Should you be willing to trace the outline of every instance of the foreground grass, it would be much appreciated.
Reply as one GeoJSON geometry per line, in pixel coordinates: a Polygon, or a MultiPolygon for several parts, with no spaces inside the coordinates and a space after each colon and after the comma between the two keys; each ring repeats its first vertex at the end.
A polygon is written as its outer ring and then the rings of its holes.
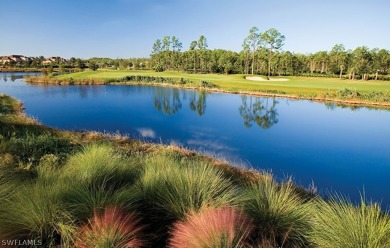
{"type": "Polygon", "coordinates": [[[186,244],[197,247],[390,247],[390,219],[388,213],[384,212],[375,204],[367,204],[363,201],[359,207],[343,200],[326,201],[288,182],[280,184],[274,181],[271,175],[253,171],[238,169],[229,165],[177,147],[147,144],[121,137],[103,135],[94,133],[72,133],[49,129],[22,115],[20,103],[7,96],[0,96],[1,109],[0,180],[0,240],[39,240],[46,247],[126,247],[182,247],[186,244]],[[53,150],[52,144],[60,144],[53,150]],[[37,150],[37,142],[41,148],[37,150]]]}
{"type": "Polygon", "coordinates": [[[314,217],[316,221],[316,228],[314,228],[311,236],[314,243],[321,247],[325,247],[329,248],[336,247],[344,247],[348,248],[359,247],[390,247],[390,232],[389,228],[390,224],[390,220],[388,217],[384,217],[378,204],[367,205],[362,199],[361,205],[356,207],[342,198],[336,198],[331,200],[328,202],[320,202],[317,207],[314,217]]]}

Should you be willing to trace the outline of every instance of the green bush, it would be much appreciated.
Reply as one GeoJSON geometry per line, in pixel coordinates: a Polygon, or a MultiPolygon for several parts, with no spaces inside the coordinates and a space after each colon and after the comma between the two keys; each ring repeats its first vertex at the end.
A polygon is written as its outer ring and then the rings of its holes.
{"type": "Polygon", "coordinates": [[[6,95],[2,94],[0,94],[0,114],[13,114],[21,111],[23,107],[22,103],[19,101],[6,95]]]}
{"type": "Polygon", "coordinates": [[[210,82],[206,81],[201,81],[199,84],[200,87],[207,88],[215,88],[218,87],[214,84],[210,82]]]}
{"type": "Polygon", "coordinates": [[[12,134],[10,138],[6,140],[4,138],[5,151],[13,155],[16,160],[23,164],[38,164],[41,157],[47,154],[51,154],[55,155],[59,157],[66,157],[67,155],[73,148],[69,141],[65,139],[51,133],[47,132],[40,134],[36,134],[26,131],[24,135],[17,135],[12,134]]]}
{"type": "Polygon", "coordinates": [[[342,89],[337,92],[337,96],[340,98],[358,98],[361,94],[355,90],[350,89],[346,88],[342,89]]]}
{"type": "Polygon", "coordinates": [[[163,66],[161,64],[157,64],[154,68],[155,71],[158,72],[163,72],[165,70],[163,66]]]}
{"type": "Polygon", "coordinates": [[[379,102],[389,102],[390,100],[390,92],[388,91],[377,91],[363,92],[363,93],[353,89],[344,88],[336,92],[337,93],[327,92],[325,93],[325,97],[336,97],[340,99],[352,99],[363,100],[379,102]]]}

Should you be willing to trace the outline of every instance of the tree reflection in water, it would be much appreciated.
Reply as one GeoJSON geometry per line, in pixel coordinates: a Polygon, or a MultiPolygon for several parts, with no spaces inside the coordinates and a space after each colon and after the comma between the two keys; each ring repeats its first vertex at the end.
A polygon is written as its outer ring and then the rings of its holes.
{"type": "Polygon", "coordinates": [[[25,77],[22,75],[11,75],[11,77],[10,77],[12,82],[13,82],[18,79],[22,79],[25,77]]]}
{"type": "Polygon", "coordinates": [[[252,127],[253,123],[256,123],[260,128],[267,129],[278,123],[277,115],[278,117],[276,106],[279,102],[274,98],[261,98],[250,96],[241,96],[242,104],[239,109],[240,114],[244,121],[244,125],[247,127],[252,127]]]}
{"type": "MultiPolygon", "coordinates": [[[[328,110],[332,110],[333,111],[342,108],[342,109],[346,108],[352,110],[350,111],[354,111],[362,108],[362,107],[355,105],[350,105],[339,103],[329,102],[325,102],[324,104],[328,110]]],[[[365,107],[368,108],[372,108],[370,107],[365,107]]]]}
{"type": "Polygon", "coordinates": [[[154,105],[157,110],[164,113],[166,115],[175,115],[182,107],[182,103],[180,97],[180,91],[177,89],[167,88],[163,88],[157,87],[155,90],[154,105]]]}
{"type": "Polygon", "coordinates": [[[192,111],[196,111],[200,117],[205,113],[206,107],[206,103],[207,93],[204,91],[195,91],[189,92],[183,91],[179,89],[165,88],[156,88],[155,92],[154,101],[154,105],[157,110],[164,113],[166,115],[175,115],[182,107],[182,101],[186,99],[188,93],[189,95],[189,106],[192,111]]]}
{"type": "Polygon", "coordinates": [[[194,91],[191,96],[190,99],[190,109],[197,112],[199,116],[201,116],[205,113],[206,105],[206,101],[207,93],[204,91],[200,91],[196,92],[194,91]]]}
{"type": "MultiPolygon", "coordinates": [[[[173,88],[155,88],[154,104],[155,108],[166,115],[175,115],[182,107],[182,102],[185,101],[188,95],[190,109],[195,112],[200,116],[205,114],[207,102],[207,97],[208,93],[205,91],[192,91],[188,92],[173,88]]],[[[247,127],[251,127],[254,123],[262,128],[267,129],[278,123],[276,106],[279,102],[274,98],[261,98],[250,96],[241,96],[242,104],[239,109],[240,114],[244,121],[244,125],[247,127]]]]}

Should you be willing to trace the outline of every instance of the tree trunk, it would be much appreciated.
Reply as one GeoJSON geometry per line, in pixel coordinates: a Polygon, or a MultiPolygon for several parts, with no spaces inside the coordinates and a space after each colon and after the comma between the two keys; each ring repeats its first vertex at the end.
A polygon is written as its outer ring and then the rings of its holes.
{"type": "Polygon", "coordinates": [[[271,46],[269,53],[268,69],[268,77],[272,76],[270,75],[271,73],[271,66],[272,52],[272,48],[274,47],[271,46]]]}
{"type": "Polygon", "coordinates": [[[376,71],[375,80],[379,79],[378,78],[378,72],[379,70],[376,71]]]}
{"type": "Polygon", "coordinates": [[[246,61],[245,70],[245,74],[249,74],[249,58],[247,62],[246,61]]]}
{"type": "Polygon", "coordinates": [[[315,63],[315,61],[312,61],[311,60],[310,65],[311,74],[313,74],[316,66],[315,63]]]}
{"type": "Polygon", "coordinates": [[[249,70],[249,55],[248,57],[249,53],[246,53],[245,65],[245,69],[243,70],[245,70],[245,74],[248,74],[249,70]]]}
{"type": "Polygon", "coordinates": [[[255,51],[253,51],[252,54],[252,66],[251,70],[252,69],[251,73],[253,76],[254,72],[254,65],[255,55],[255,51]]]}
{"type": "Polygon", "coordinates": [[[342,79],[342,75],[343,69],[341,67],[340,74],[340,79],[342,79]]]}
{"type": "Polygon", "coordinates": [[[203,55],[201,51],[200,50],[199,59],[199,70],[201,74],[203,71],[203,55]]]}
{"type": "Polygon", "coordinates": [[[352,80],[356,79],[355,78],[355,72],[353,72],[352,75],[352,80]]]}
{"type": "Polygon", "coordinates": [[[196,73],[196,53],[194,49],[194,73],[196,73]]]}

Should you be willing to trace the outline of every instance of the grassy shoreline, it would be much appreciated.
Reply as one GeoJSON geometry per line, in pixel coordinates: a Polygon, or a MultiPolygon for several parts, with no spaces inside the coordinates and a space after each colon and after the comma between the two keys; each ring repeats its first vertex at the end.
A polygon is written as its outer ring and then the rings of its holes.
{"type": "Polygon", "coordinates": [[[22,103],[6,95],[0,95],[0,199],[0,240],[35,240],[46,247],[106,247],[108,243],[112,246],[126,244],[132,247],[177,247],[190,242],[209,247],[355,247],[388,247],[390,243],[390,215],[381,210],[378,204],[363,202],[357,206],[342,198],[332,198],[326,201],[314,193],[296,186],[290,181],[276,182],[272,175],[254,170],[241,169],[228,164],[179,147],[145,143],[125,137],[91,132],[73,132],[56,130],[42,125],[24,115],[22,103]]]}
{"type": "Polygon", "coordinates": [[[201,89],[206,91],[233,94],[238,94],[310,100],[320,102],[331,102],[351,106],[364,106],[388,109],[390,106],[390,82],[382,81],[354,81],[342,80],[335,78],[321,78],[287,77],[290,81],[254,81],[246,80],[244,75],[195,74],[191,74],[175,72],[165,72],[159,73],[151,71],[105,71],[87,71],[76,73],[66,74],[53,77],[31,77],[26,79],[27,82],[34,84],[75,85],[97,85],[110,84],[147,85],[163,86],[193,89],[201,89]],[[167,79],[170,82],[165,82],[161,79],[167,79]]]}
{"type": "Polygon", "coordinates": [[[0,66],[0,72],[40,72],[43,70],[40,68],[1,68],[0,66]]]}

